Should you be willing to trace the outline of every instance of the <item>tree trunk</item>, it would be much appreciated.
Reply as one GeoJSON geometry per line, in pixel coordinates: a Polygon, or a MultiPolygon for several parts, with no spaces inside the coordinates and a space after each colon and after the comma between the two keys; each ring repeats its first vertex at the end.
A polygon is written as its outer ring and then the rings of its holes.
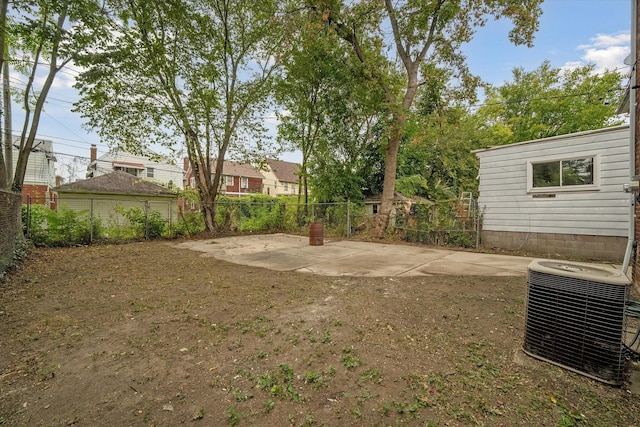
{"type": "Polygon", "coordinates": [[[201,196],[201,208],[203,215],[205,223],[206,230],[210,233],[215,232],[217,223],[216,221],[217,205],[215,198],[211,195],[210,191],[204,191],[201,196]]]}
{"type": "MultiPolygon", "coordinates": [[[[0,169],[3,175],[0,179],[0,188],[9,188],[13,174],[13,149],[12,126],[11,101],[9,77],[9,65],[8,61],[3,61],[2,70],[2,74],[3,88],[2,92],[3,106],[3,131],[2,140],[4,143],[5,152],[3,165],[4,169],[0,169]]],[[[7,48],[5,45],[5,54],[7,54],[7,48]]]]}
{"type": "Polygon", "coordinates": [[[404,114],[394,115],[388,143],[385,154],[385,165],[383,189],[380,208],[376,217],[373,233],[376,238],[383,238],[390,225],[391,216],[395,195],[396,169],[398,152],[406,119],[404,114]]]}
{"type": "Polygon", "coordinates": [[[0,70],[2,70],[3,86],[3,101],[4,125],[3,134],[0,139],[2,141],[0,151],[0,189],[9,189],[11,183],[13,166],[11,128],[7,129],[7,121],[10,125],[11,116],[10,111],[9,80],[7,61],[5,59],[8,55],[8,45],[5,37],[6,33],[6,18],[8,7],[8,0],[0,0],[0,70]]]}

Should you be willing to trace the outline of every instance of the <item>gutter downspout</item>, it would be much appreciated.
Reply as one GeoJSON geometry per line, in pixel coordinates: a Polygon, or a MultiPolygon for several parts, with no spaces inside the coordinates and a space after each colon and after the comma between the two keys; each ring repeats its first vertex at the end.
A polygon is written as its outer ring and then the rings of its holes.
{"type": "MultiPolygon", "coordinates": [[[[636,116],[636,90],[639,84],[637,76],[637,55],[638,33],[637,29],[638,21],[638,9],[636,0],[631,0],[631,61],[632,67],[631,71],[629,100],[630,126],[630,182],[636,174],[635,169],[635,164],[636,146],[635,141],[637,134],[636,127],[637,123],[636,116]]],[[[637,195],[637,191],[630,191],[630,205],[628,241],[623,263],[622,270],[626,275],[631,259],[635,238],[635,199],[637,195]]]]}

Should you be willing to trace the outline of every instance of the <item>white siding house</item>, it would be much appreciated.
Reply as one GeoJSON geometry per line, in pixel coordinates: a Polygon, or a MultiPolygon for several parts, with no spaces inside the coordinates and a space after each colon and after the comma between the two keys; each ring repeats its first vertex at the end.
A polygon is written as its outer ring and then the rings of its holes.
{"type": "Polygon", "coordinates": [[[153,152],[145,156],[135,155],[116,148],[97,158],[97,148],[92,144],[91,151],[90,163],[87,169],[87,178],[97,177],[117,171],[121,171],[126,172],[136,177],[155,182],[166,187],[172,187],[183,188],[184,170],[177,166],[169,163],[156,160],[153,152]]]}
{"type": "MultiPolygon", "coordinates": [[[[23,203],[28,203],[43,204],[51,207],[55,207],[55,193],[51,190],[56,186],[55,167],[56,159],[54,155],[52,141],[40,139],[36,139],[33,144],[33,148],[29,156],[25,173],[22,190],[23,198],[23,203]]],[[[16,168],[19,154],[20,136],[13,136],[12,159],[13,157],[13,168],[14,174],[16,168]]]]}
{"type": "Polygon", "coordinates": [[[578,258],[622,261],[625,252],[629,224],[630,196],[623,191],[623,184],[629,183],[630,131],[628,125],[608,128],[489,148],[475,151],[480,162],[478,207],[483,214],[483,246],[529,251],[545,254],[568,256],[578,258]]]}

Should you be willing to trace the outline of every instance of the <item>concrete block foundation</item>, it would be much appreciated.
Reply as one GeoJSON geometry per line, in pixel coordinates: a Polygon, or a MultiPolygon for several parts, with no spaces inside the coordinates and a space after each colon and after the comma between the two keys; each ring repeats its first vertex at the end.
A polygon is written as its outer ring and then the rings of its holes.
{"type": "Polygon", "coordinates": [[[486,248],[498,248],[508,250],[524,251],[529,253],[538,254],[542,257],[560,257],[583,260],[606,261],[622,264],[627,244],[627,238],[616,236],[583,235],[565,234],[539,233],[531,233],[500,231],[492,231],[484,230],[482,234],[482,246],[486,248]]]}

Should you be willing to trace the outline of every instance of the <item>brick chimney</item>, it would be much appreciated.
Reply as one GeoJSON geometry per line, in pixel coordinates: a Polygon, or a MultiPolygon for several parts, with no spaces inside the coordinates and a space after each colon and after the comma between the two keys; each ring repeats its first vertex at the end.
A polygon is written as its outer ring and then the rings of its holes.
{"type": "Polygon", "coordinates": [[[189,161],[189,157],[184,157],[183,162],[183,168],[186,172],[188,169],[190,164],[189,161]]]}
{"type": "Polygon", "coordinates": [[[56,187],[60,187],[60,186],[62,183],[62,177],[60,175],[56,175],[55,179],[55,183],[56,187]]]}
{"type": "Polygon", "coordinates": [[[91,145],[90,154],[90,162],[92,162],[96,161],[97,157],[97,146],[94,144],[91,145]]]}

